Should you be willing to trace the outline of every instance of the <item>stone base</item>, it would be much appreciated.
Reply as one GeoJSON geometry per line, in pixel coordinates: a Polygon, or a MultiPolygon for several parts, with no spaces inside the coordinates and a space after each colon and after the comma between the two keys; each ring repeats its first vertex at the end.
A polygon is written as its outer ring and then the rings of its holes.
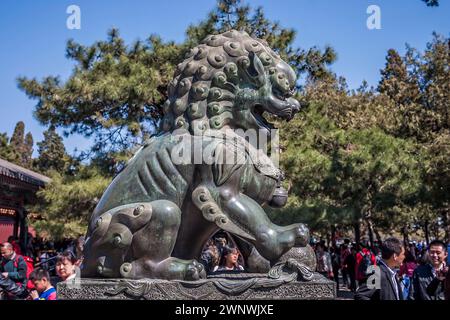
{"type": "Polygon", "coordinates": [[[172,281],[152,279],[136,280],[112,279],[82,279],[77,283],[58,283],[57,288],[58,299],[80,299],[87,300],[120,299],[170,300],[256,300],[260,299],[275,300],[311,300],[336,299],[336,286],[334,282],[327,279],[319,274],[315,273],[312,281],[293,281],[281,283],[277,280],[267,278],[266,274],[238,274],[216,275],[207,279],[189,282],[185,281],[172,281]]]}

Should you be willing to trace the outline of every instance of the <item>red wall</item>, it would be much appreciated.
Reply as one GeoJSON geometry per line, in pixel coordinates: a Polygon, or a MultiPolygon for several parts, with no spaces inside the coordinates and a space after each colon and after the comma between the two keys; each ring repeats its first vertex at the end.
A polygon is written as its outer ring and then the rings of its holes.
{"type": "Polygon", "coordinates": [[[0,243],[6,242],[9,236],[13,235],[14,223],[14,218],[0,217],[0,243]]]}

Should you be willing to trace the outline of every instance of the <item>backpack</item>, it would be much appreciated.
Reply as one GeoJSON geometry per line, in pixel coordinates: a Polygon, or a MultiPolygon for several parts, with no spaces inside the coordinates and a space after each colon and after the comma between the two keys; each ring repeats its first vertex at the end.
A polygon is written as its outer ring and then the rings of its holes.
{"type": "Polygon", "coordinates": [[[17,268],[18,268],[19,262],[19,258],[22,257],[25,262],[27,266],[26,279],[26,288],[28,289],[32,289],[35,287],[34,286],[31,280],[29,280],[29,277],[32,272],[33,272],[34,268],[34,263],[33,259],[27,256],[23,256],[16,254],[16,256],[14,262],[14,267],[17,268]]]}
{"type": "Polygon", "coordinates": [[[358,266],[358,275],[363,278],[367,276],[367,271],[369,267],[369,266],[373,265],[372,260],[371,261],[372,254],[369,252],[365,254],[361,251],[360,254],[362,255],[362,259],[358,266]]]}

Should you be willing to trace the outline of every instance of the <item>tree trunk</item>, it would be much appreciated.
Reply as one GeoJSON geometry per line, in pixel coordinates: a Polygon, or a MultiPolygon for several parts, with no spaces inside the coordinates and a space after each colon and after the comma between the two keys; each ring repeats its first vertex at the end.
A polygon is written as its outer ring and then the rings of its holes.
{"type": "Polygon", "coordinates": [[[426,220],[424,226],[425,238],[427,246],[429,245],[429,224],[428,220],[426,220]]]}
{"type": "Polygon", "coordinates": [[[377,229],[374,227],[374,232],[377,240],[380,244],[382,241],[382,239],[377,229]]]}
{"type": "Polygon", "coordinates": [[[409,243],[409,239],[408,228],[409,227],[406,226],[402,227],[402,233],[403,237],[404,245],[407,247],[409,243]]]}
{"type": "Polygon", "coordinates": [[[374,241],[373,228],[373,224],[370,218],[367,218],[367,222],[369,237],[369,243],[370,247],[373,247],[374,245],[374,241]]]}
{"type": "Polygon", "coordinates": [[[336,247],[336,227],[333,223],[333,225],[331,225],[331,243],[333,247],[336,247]]]}
{"type": "Polygon", "coordinates": [[[354,227],[355,241],[356,245],[359,245],[360,243],[361,233],[360,224],[360,220],[358,220],[355,224],[354,222],[354,227]]]}

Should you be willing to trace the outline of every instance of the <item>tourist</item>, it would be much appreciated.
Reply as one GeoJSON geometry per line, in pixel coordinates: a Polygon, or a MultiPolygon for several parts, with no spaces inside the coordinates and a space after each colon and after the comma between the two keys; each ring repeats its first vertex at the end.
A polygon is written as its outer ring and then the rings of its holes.
{"type": "Polygon", "coordinates": [[[219,232],[214,235],[214,241],[217,248],[219,252],[219,255],[222,256],[222,250],[227,244],[228,246],[228,238],[225,232],[219,232]]]}
{"type": "Polygon", "coordinates": [[[356,255],[356,265],[355,269],[356,279],[357,280],[359,285],[360,285],[364,284],[367,278],[367,271],[368,267],[372,265],[376,265],[376,256],[368,249],[368,245],[364,243],[359,244],[359,249],[356,255]]]}
{"type": "Polygon", "coordinates": [[[321,242],[320,242],[316,244],[316,252],[317,268],[317,272],[321,274],[329,279],[333,279],[334,274],[333,273],[332,263],[330,254],[325,250],[325,245],[321,242]]]}
{"type": "Polygon", "coordinates": [[[244,267],[238,263],[240,254],[239,250],[237,248],[228,246],[224,246],[222,249],[222,255],[220,263],[220,265],[215,267],[214,272],[219,271],[244,271],[244,267]]]}
{"type": "Polygon", "coordinates": [[[355,272],[356,264],[356,255],[357,251],[355,246],[352,246],[351,251],[350,249],[350,254],[347,255],[344,261],[344,265],[347,271],[348,277],[349,275],[350,285],[349,289],[353,292],[357,291],[356,290],[356,276],[355,272]]]}
{"type": "Polygon", "coordinates": [[[444,295],[446,300],[450,300],[450,272],[447,272],[447,273],[444,284],[444,291],[445,289],[444,295]]]}
{"type": "Polygon", "coordinates": [[[56,272],[62,281],[73,281],[76,277],[76,271],[77,265],[76,267],[77,260],[76,258],[70,250],[67,250],[63,252],[64,253],[58,255],[56,259],[56,272]]]}
{"type": "Polygon", "coordinates": [[[408,299],[410,289],[412,280],[413,273],[417,266],[417,264],[414,256],[411,251],[411,247],[409,247],[405,255],[405,259],[403,263],[400,268],[399,274],[401,281],[402,290],[404,299],[408,299]]]}
{"type": "Polygon", "coordinates": [[[409,246],[409,251],[408,249],[409,254],[411,254],[415,262],[417,262],[417,249],[414,243],[410,243],[409,246]]]}
{"type": "Polygon", "coordinates": [[[41,268],[45,270],[49,270],[49,262],[50,256],[47,251],[43,250],[39,250],[37,256],[37,265],[41,268]]]}
{"type": "Polygon", "coordinates": [[[84,236],[79,236],[75,242],[75,248],[74,252],[76,259],[76,265],[79,266],[82,264],[83,258],[83,251],[85,240],[84,236]]]}
{"type": "Polygon", "coordinates": [[[29,231],[27,234],[26,251],[26,255],[33,259],[36,257],[36,251],[34,250],[33,243],[33,237],[31,233],[29,231]]]}
{"type": "Polygon", "coordinates": [[[2,257],[0,265],[0,273],[4,278],[12,280],[15,283],[20,286],[26,287],[27,281],[27,265],[23,257],[16,253],[12,244],[8,242],[4,242],[1,247],[1,253],[2,257]]]}
{"type": "Polygon", "coordinates": [[[200,261],[204,266],[207,273],[209,273],[213,272],[215,268],[219,265],[220,261],[220,254],[218,249],[214,241],[215,240],[209,239],[206,244],[204,249],[202,252],[201,256],[200,261]]]}
{"type": "MultiPolygon", "coordinates": [[[[64,246],[62,247],[67,249],[63,249],[60,251],[71,251],[75,257],[76,259],[75,265],[79,266],[82,264],[83,258],[83,251],[85,240],[84,236],[81,236],[76,239],[72,241],[72,243],[68,246],[64,246]]],[[[68,240],[64,241],[68,243],[68,240]]]]}
{"type": "Polygon", "coordinates": [[[35,269],[30,275],[30,279],[33,283],[35,290],[32,290],[30,294],[33,300],[56,300],[56,289],[51,285],[50,278],[48,271],[41,269],[35,269]]]}
{"type": "Polygon", "coordinates": [[[330,248],[330,254],[332,265],[332,270],[334,278],[335,283],[336,281],[337,290],[339,290],[339,270],[341,266],[340,257],[340,251],[338,247],[336,246],[334,246],[330,248]]]}
{"type": "Polygon", "coordinates": [[[25,287],[17,284],[13,281],[11,279],[7,278],[2,275],[0,275],[0,300],[6,299],[7,300],[24,299],[28,297],[29,293],[25,287]]]}
{"type": "Polygon", "coordinates": [[[446,262],[448,254],[447,249],[447,245],[443,242],[439,240],[435,240],[430,243],[428,250],[428,262],[417,267],[413,273],[411,289],[409,295],[409,299],[414,300],[445,300],[445,295],[444,282],[448,269],[446,262]]]}
{"type": "Polygon", "coordinates": [[[349,274],[347,266],[345,262],[347,257],[347,256],[351,254],[351,251],[347,243],[344,243],[341,248],[340,256],[341,268],[342,275],[344,286],[348,287],[349,288],[350,287],[349,274]]]}
{"type": "MultiPolygon", "coordinates": [[[[355,300],[403,300],[402,290],[395,269],[400,267],[405,257],[405,250],[401,241],[396,238],[388,238],[383,243],[381,247],[381,258],[378,263],[380,280],[379,278],[379,289],[375,285],[372,289],[368,282],[361,285],[356,292],[355,296],[355,300]]],[[[375,277],[378,273],[374,273],[375,277]]],[[[376,280],[374,284],[378,284],[376,280]]]]}
{"type": "Polygon", "coordinates": [[[18,238],[14,236],[9,236],[7,242],[11,244],[13,247],[15,253],[19,255],[22,255],[22,251],[20,245],[18,243],[18,238]]]}

